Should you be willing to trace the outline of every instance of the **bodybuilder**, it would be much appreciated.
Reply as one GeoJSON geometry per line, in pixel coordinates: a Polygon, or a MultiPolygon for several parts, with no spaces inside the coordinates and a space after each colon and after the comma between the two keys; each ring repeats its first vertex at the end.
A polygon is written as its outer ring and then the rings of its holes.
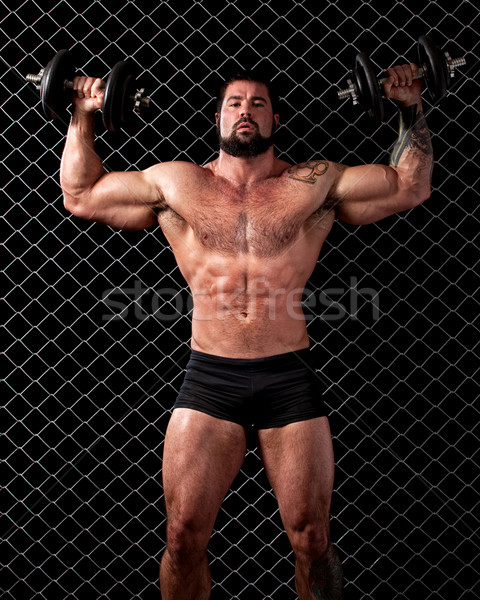
{"type": "Polygon", "coordinates": [[[245,458],[248,427],[254,427],[263,464],[279,505],[280,514],[296,558],[295,581],[299,599],[342,599],[342,569],[329,535],[329,515],[334,473],[331,437],[318,383],[309,362],[309,341],[301,306],[302,291],[315,266],[322,246],[336,218],[355,225],[368,224],[422,203],[430,194],[432,148],[422,109],[421,80],[411,80],[418,73],[416,64],[393,66],[383,84],[385,95],[399,104],[399,135],[389,165],[345,166],[317,158],[294,166],[275,157],[272,137],[279,120],[275,97],[268,83],[244,73],[232,78],[221,87],[215,115],[220,144],[218,157],[203,167],[180,161],[157,164],[141,172],[106,172],[94,148],[94,112],[102,106],[102,81],[84,77],[75,78],[74,109],[60,169],[65,208],[76,216],[122,229],[137,230],[160,224],[193,296],[191,355],[184,382],[166,432],[163,463],[163,482],[167,515],[167,542],[160,568],[160,586],[163,600],[207,600],[212,586],[206,550],[220,505],[245,458]]]}

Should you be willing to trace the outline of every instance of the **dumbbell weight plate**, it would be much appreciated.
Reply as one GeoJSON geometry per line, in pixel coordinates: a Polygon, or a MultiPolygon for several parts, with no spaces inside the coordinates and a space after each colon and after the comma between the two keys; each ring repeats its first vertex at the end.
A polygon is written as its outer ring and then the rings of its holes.
{"type": "Polygon", "coordinates": [[[126,62],[120,61],[113,68],[109,76],[106,84],[102,109],[102,117],[104,126],[111,132],[117,132],[125,122],[127,118],[127,113],[133,106],[133,100],[135,84],[135,73],[132,65],[126,62]]]}
{"type": "Polygon", "coordinates": [[[59,51],[47,65],[44,70],[40,86],[40,94],[43,113],[47,119],[60,119],[64,121],[69,119],[65,94],[65,81],[71,81],[74,77],[74,67],[70,52],[65,49],[59,51]]]}
{"type": "Polygon", "coordinates": [[[368,55],[363,52],[359,52],[356,57],[356,66],[354,70],[354,76],[357,82],[359,103],[368,114],[378,122],[384,121],[384,106],[381,92],[377,77],[375,75],[373,65],[368,55]]]}
{"type": "Polygon", "coordinates": [[[450,82],[450,80],[447,63],[445,56],[442,52],[431,40],[427,35],[421,35],[418,41],[418,46],[419,66],[424,68],[423,76],[426,80],[428,91],[432,101],[435,102],[445,94],[450,82]]]}

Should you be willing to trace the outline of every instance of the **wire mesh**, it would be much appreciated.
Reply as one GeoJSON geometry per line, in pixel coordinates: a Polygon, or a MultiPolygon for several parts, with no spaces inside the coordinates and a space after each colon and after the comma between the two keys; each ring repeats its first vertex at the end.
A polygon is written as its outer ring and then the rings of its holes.
{"type": "MultiPolygon", "coordinates": [[[[329,407],[336,457],[336,483],[332,507],[332,534],[344,564],[347,598],[469,599],[480,597],[478,551],[478,378],[479,250],[478,155],[479,141],[478,66],[480,9],[471,1],[358,1],[223,2],[147,1],[74,3],[0,1],[2,71],[0,77],[2,128],[2,364],[2,589],[4,598],[158,598],[158,564],[166,540],[161,478],[163,437],[188,356],[191,298],[161,231],[125,232],[75,219],[63,209],[57,175],[67,124],[44,119],[36,90],[23,77],[42,68],[61,47],[73,49],[79,71],[106,77],[115,63],[127,57],[138,66],[139,80],[153,100],[149,111],[131,119],[119,134],[106,133],[98,119],[97,149],[109,170],[141,169],[163,160],[188,160],[202,165],[216,155],[213,100],[219,80],[234,66],[262,68],[281,88],[281,122],[276,143],[278,156],[293,163],[319,156],[348,164],[384,162],[396,136],[396,114],[388,105],[386,123],[377,127],[357,108],[336,98],[359,50],[369,53],[379,71],[402,58],[415,61],[417,37],[426,32],[453,57],[466,56],[467,64],[456,77],[450,92],[434,108],[426,102],[436,159],[432,197],[422,206],[363,228],[336,222],[303,298],[317,367],[330,386],[329,407]]],[[[214,584],[212,598],[294,598],[294,560],[279,518],[276,503],[252,440],[243,467],[221,507],[209,549],[214,584]]]]}

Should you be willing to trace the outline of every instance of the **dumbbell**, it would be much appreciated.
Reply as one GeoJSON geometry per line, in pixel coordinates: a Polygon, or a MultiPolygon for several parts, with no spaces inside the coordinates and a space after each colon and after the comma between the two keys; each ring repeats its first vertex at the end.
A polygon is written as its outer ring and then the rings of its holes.
{"type": "MultiPolygon", "coordinates": [[[[419,38],[417,46],[419,71],[415,79],[424,78],[431,100],[435,102],[442,97],[450,86],[451,80],[455,74],[455,69],[466,64],[465,57],[452,59],[447,52],[443,53],[432,41],[428,36],[424,35],[419,38]]],[[[356,57],[355,66],[351,73],[351,79],[347,79],[348,87],[337,92],[340,100],[351,97],[353,104],[358,104],[374,119],[379,122],[384,120],[384,107],[382,95],[382,84],[386,78],[376,79],[373,65],[367,53],[360,52],[356,57]]]]}
{"type": "MultiPolygon", "coordinates": [[[[138,114],[150,104],[150,98],[144,96],[145,89],[136,89],[136,80],[134,70],[130,63],[120,61],[114,67],[106,82],[102,107],[102,118],[104,126],[111,132],[117,132],[127,120],[130,108],[138,114]]],[[[27,74],[25,78],[28,82],[34,83],[39,91],[44,115],[48,119],[61,119],[65,122],[69,117],[67,110],[68,99],[67,92],[73,89],[73,79],[75,75],[75,70],[71,54],[68,50],[64,49],[59,51],[47,65],[37,74],[27,74]]]]}

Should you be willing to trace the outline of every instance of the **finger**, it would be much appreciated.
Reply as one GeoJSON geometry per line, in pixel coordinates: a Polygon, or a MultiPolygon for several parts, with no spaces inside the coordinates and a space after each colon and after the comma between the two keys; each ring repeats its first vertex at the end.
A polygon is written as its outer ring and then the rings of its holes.
{"type": "Polygon", "coordinates": [[[413,63],[402,65],[405,79],[405,85],[410,86],[412,85],[413,78],[414,76],[412,66],[413,63]]]}
{"type": "MultiPolygon", "coordinates": [[[[382,85],[384,94],[388,97],[392,88],[394,84],[394,77],[392,76],[386,76],[383,78],[382,85]]],[[[384,74],[387,75],[387,73],[384,74]]]]}
{"type": "Polygon", "coordinates": [[[417,63],[410,63],[410,67],[412,74],[412,79],[415,79],[417,76],[418,78],[419,71],[419,67],[415,64],[417,63]]]}
{"type": "Polygon", "coordinates": [[[390,67],[386,72],[388,84],[392,87],[396,87],[400,85],[401,78],[399,77],[398,68],[399,67],[390,67]]]}
{"type": "Polygon", "coordinates": [[[97,78],[91,77],[87,77],[84,84],[83,89],[83,93],[87,98],[95,96],[92,93],[92,87],[96,79],[97,78]]]}
{"type": "Polygon", "coordinates": [[[401,65],[397,65],[389,69],[388,71],[391,72],[394,78],[394,85],[402,87],[411,85],[413,78],[413,72],[410,64],[405,64],[401,65]]]}
{"type": "Polygon", "coordinates": [[[102,79],[98,78],[96,78],[93,83],[91,87],[91,97],[97,97],[103,95],[104,91],[105,84],[102,79]]]}
{"type": "Polygon", "coordinates": [[[409,79],[411,79],[405,65],[400,65],[396,67],[396,69],[398,80],[398,84],[400,87],[404,87],[408,82],[409,79]]]}
{"type": "Polygon", "coordinates": [[[79,98],[83,98],[84,96],[83,90],[84,88],[86,77],[84,76],[76,76],[73,81],[73,90],[76,91],[79,98]]]}

